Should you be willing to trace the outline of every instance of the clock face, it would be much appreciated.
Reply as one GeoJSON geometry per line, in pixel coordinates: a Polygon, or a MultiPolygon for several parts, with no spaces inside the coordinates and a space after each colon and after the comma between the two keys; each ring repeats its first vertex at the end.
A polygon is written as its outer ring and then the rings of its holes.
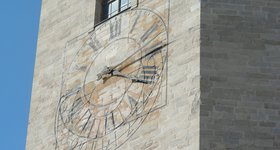
{"type": "Polygon", "coordinates": [[[163,19],[158,14],[146,9],[137,9],[132,11],[128,11],[117,16],[111,19],[99,26],[92,32],[73,40],[66,50],[71,49],[76,49],[76,52],[69,52],[65,54],[67,58],[64,63],[64,70],[62,92],[62,96],[59,102],[58,106],[55,129],[57,145],[56,149],[90,149],[101,150],[106,149],[110,150],[119,148],[123,144],[133,135],[145,120],[150,113],[165,104],[167,63],[167,28],[163,19]]]}

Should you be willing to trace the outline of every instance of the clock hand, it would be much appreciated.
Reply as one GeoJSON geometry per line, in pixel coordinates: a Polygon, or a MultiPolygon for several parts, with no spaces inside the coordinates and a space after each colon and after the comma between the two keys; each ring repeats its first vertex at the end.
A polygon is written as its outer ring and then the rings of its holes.
{"type": "Polygon", "coordinates": [[[138,82],[147,84],[151,82],[152,81],[148,81],[143,79],[139,79],[138,77],[134,76],[130,76],[122,73],[116,70],[113,70],[112,75],[112,76],[116,76],[126,78],[132,80],[134,82],[138,82]]]}
{"type": "MultiPolygon", "coordinates": [[[[144,58],[157,52],[163,48],[164,47],[168,45],[169,44],[164,44],[151,50],[144,55],[125,65],[126,66],[122,66],[123,64],[123,62],[128,61],[126,60],[130,59],[134,56],[140,51],[138,49],[136,52],[131,55],[126,59],[120,63],[112,67],[109,67],[105,66],[105,67],[102,71],[101,73],[97,74],[97,81],[103,78],[104,78],[104,76],[108,77],[113,76],[113,71],[118,71],[119,73],[115,75],[120,75],[120,71],[129,66],[137,62],[138,61],[142,60],[144,58]],[[117,68],[119,67],[121,66],[121,68],[117,68]]],[[[140,49],[143,48],[142,46],[140,49]]]]}
{"type": "Polygon", "coordinates": [[[132,59],[133,57],[134,56],[139,53],[136,53],[140,51],[135,51],[137,52],[131,55],[126,59],[120,63],[110,68],[121,71],[122,70],[127,67],[143,59],[144,58],[145,58],[150,55],[154,54],[160,50],[168,45],[167,43],[162,45],[161,45],[153,49],[148,51],[147,49],[146,54],[136,59],[133,59],[135,60],[123,66],[121,65],[125,64],[123,63],[129,59],[132,59]],[[118,68],[119,67],[121,68],[118,68]]]}
{"type": "Polygon", "coordinates": [[[162,33],[160,33],[158,34],[147,42],[142,46],[139,48],[137,50],[124,60],[118,64],[112,67],[112,69],[118,68],[117,67],[122,65],[123,63],[124,62],[128,60],[133,56],[134,56],[140,52],[141,52],[141,50],[151,43],[153,40],[154,42],[154,38],[155,39],[162,33]]]}
{"type": "Polygon", "coordinates": [[[129,66],[143,59],[143,58],[147,58],[146,57],[156,53],[160,50],[166,46],[168,45],[166,44],[164,44],[160,46],[153,49],[149,51],[144,55],[127,64],[121,68],[117,69],[119,70],[120,70],[120,71],[129,66]]]}
{"type": "MultiPolygon", "coordinates": [[[[163,48],[164,47],[168,45],[169,44],[164,44],[151,50],[144,55],[127,64],[124,66],[122,66],[123,62],[124,62],[136,55],[139,51],[138,49],[135,53],[134,53],[131,55],[126,59],[120,63],[112,67],[105,66],[103,70],[102,69],[101,73],[97,74],[97,81],[98,81],[103,78],[105,77],[103,76],[109,77],[114,75],[113,73],[114,71],[118,71],[119,73],[115,74],[115,76],[121,75],[120,74],[120,72],[120,71],[129,66],[137,62],[138,61],[142,60],[144,58],[157,52],[163,48]],[[116,69],[117,67],[121,66],[123,67],[116,69]]],[[[140,49],[143,48],[142,46],[140,49]]],[[[123,75],[122,77],[124,77],[123,75]]]]}
{"type": "Polygon", "coordinates": [[[104,78],[108,78],[107,79],[113,76],[121,77],[129,79],[133,81],[134,82],[138,82],[146,84],[150,83],[152,81],[148,81],[143,79],[139,79],[138,77],[134,76],[130,76],[122,73],[117,70],[115,70],[109,67],[105,67],[101,73],[97,75],[98,77],[97,81],[104,78]]]}

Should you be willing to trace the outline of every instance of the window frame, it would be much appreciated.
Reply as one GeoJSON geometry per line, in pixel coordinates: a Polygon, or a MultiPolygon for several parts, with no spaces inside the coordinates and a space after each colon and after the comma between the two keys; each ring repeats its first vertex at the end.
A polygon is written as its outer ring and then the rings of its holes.
{"type": "MultiPolygon", "coordinates": [[[[101,21],[93,26],[95,27],[103,23],[120,14],[124,12],[129,9],[131,9],[131,5],[133,0],[128,0],[128,3],[122,7],[126,7],[126,8],[122,10],[121,4],[121,0],[103,0],[102,5],[101,12],[102,10],[101,15],[101,21]],[[117,13],[113,15],[109,16],[109,14],[108,13],[110,8],[108,7],[110,7],[110,3],[111,5],[114,1],[118,1],[118,4],[117,13]],[[109,9],[107,10],[108,12],[105,12],[105,9],[109,9]]],[[[112,12],[111,14],[113,14],[112,12]]]]}

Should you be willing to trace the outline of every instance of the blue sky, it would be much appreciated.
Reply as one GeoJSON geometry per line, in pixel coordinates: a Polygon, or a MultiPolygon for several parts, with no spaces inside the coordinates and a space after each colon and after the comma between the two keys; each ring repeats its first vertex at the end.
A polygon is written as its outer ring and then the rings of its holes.
{"type": "Polygon", "coordinates": [[[39,23],[41,4],[41,0],[1,0],[0,3],[0,64],[1,71],[0,78],[1,87],[0,85],[0,98],[1,102],[0,109],[0,138],[1,150],[24,150],[25,148],[26,135],[27,131],[28,117],[31,93],[33,73],[34,67],[36,46],[39,23]]]}

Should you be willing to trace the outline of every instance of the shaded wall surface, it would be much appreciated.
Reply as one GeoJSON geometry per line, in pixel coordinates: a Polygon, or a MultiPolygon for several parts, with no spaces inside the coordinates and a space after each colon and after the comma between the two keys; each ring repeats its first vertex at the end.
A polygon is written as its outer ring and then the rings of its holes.
{"type": "Polygon", "coordinates": [[[240,150],[276,150],[280,149],[280,10],[280,0],[202,0],[201,13],[201,91],[200,128],[200,150],[223,150],[227,149],[240,150]]]}

